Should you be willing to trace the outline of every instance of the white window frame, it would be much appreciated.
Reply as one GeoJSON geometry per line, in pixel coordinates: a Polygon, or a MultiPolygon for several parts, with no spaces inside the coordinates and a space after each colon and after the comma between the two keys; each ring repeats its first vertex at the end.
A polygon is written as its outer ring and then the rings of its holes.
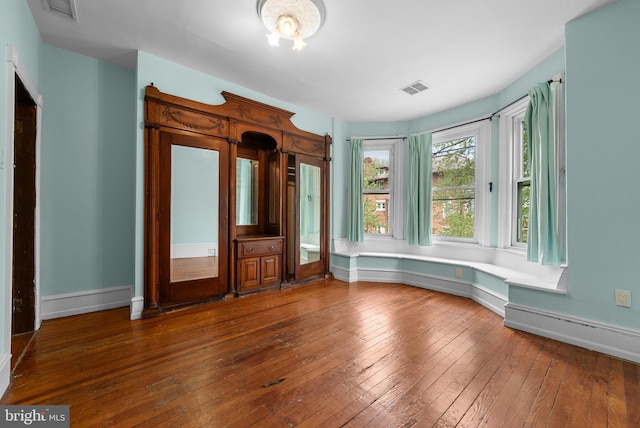
{"type": "Polygon", "coordinates": [[[526,243],[517,243],[517,186],[521,173],[520,159],[521,149],[520,123],[523,119],[529,102],[529,95],[500,111],[499,156],[500,163],[499,207],[499,222],[498,238],[501,247],[513,249],[520,251],[526,251],[526,243]]]}
{"type": "MultiPolygon", "coordinates": [[[[520,173],[520,150],[519,143],[520,122],[524,117],[529,101],[529,95],[500,111],[499,140],[499,167],[500,171],[498,201],[499,212],[498,217],[498,244],[500,248],[510,249],[524,253],[526,252],[526,243],[517,243],[517,185],[520,173]]],[[[557,133],[556,137],[557,151],[556,167],[558,223],[557,228],[560,249],[564,256],[565,241],[564,237],[566,232],[565,175],[564,136],[565,129],[564,118],[564,100],[561,93],[557,101],[556,109],[557,133]]],[[[553,78],[560,78],[560,75],[553,78]]]]}
{"type": "Polygon", "coordinates": [[[488,246],[490,239],[489,187],[491,166],[491,121],[487,119],[453,127],[442,131],[432,132],[432,143],[435,144],[464,138],[474,135],[476,139],[475,199],[474,206],[474,238],[467,238],[445,237],[433,235],[433,242],[454,242],[475,243],[488,246]]]}
{"type": "Polygon", "coordinates": [[[379,234],[365,233],[365,239],[391,238],[396,239],[404,239],[403,232],[404,228],[403,215],[403,198],[404,178],[402,174],[403,168],[403,138],[375,139],[367,139],[363,136],[363,153],[369,151],[388,150],[390,154],[389,165],[389,202],[386,208],[388,212],[388,228],[386,234],[379,234]]]}

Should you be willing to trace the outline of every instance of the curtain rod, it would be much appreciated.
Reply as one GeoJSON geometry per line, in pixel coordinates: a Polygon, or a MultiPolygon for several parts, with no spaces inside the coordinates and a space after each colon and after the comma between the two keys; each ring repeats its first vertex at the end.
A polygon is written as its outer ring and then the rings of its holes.
{"type": "MultiPolygon", "coordinates": [[[[440,132],[471,124],[479,122],[486,120],[493,120],[493,117],[497,116],[499,117],[498,113],[510,106],[526,98],[529,94],[528,93],[515,100],[488,116],[463,123],[455,125],[450,126],[445,128],[436,129],[431,131],[426,131],[418,133],[411,135],[420,135],[428,132],[433,133],[440,132]]],[[[399,139],[406,140],[407,137],[401,136],[395,136],[393,137],[382,137],[362,138],[363,141],[380,140],[399,139]]],[[[561,73],[560,75],[548,80],[547,83],[550,84],[554,82],[563,83],[563,77],[561,73]]],[[[347,139],[346,142],[351,142],[351,139],[347,139]]]]}
{"type": "MultiPolygon", "coordinates": [[[[358,138],[361,139],[364,141],[383,140],[401,139],[404,140],[408,137],[402,136],[393,136],[389,137],[378,137],[362,138],[358,138]]],[[[351,142],[352,140],[353,139],[349,138],[345,140],[348,142],[351,142]]]]}
{"type": "Polygon", "coordinates": [[[443,128],[439,128],[431,131],[427,131],[415,134],[413,135],[420,135],[429,132],[433,134],[434,133],[440,132],[472,124],[487,120],[491,120],[491,116],[486,116],[481,118],[462,123],[450,126],[443,128]]]}
{"type": "MultiPolygon", "coordinates": [[[[491,114],[490,118],[492,119],[493,117],[498,116],[499,118],[499,113],[503,110],[524,99],[530,95],[528,93],[511,102],[498,110],[491,114]]],[[[554,78],[548,80],[547,83],[550,84],[554,82],[554,81],[558,83],[563,83],[563,78],[561,77],[556,78],[555,76],[554,78]]]]}

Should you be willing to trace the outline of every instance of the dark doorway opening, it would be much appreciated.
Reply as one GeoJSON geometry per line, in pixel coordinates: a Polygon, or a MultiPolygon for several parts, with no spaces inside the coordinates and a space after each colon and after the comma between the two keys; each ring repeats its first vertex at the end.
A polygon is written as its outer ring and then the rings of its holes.
{"type": "MultiPolygon", "coordinates": [[[[25,347],[32,336],[35,326],[35,237],[36,193],[36,145],[37,123],[37,105],[17,74],[15,78],[14,131],[14,156],[7,168],[13,167],[14,178],[13,189],[13,255],[12,278],[12,354],[17,357],[21,355],[23,349],[14,349],[25,347]]],[[[14,364],[19,358],[14,358],[14,364]]]]}

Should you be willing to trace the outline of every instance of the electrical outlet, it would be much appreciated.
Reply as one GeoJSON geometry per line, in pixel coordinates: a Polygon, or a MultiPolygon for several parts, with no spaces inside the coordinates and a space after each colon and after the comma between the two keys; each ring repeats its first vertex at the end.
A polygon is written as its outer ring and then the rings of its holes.
{"type": "Polygon", "coordinates": [[[463,274],[463,272],[462,268],[458,267],[455,270],[455,277],[458,278],[462,278],[463,274]]]}
{"type": "Polygon", "coordinates": [[[618,306],[630,308],[631,306],[631,292],[627,290],[625,290],[615,289],[615,304],[618,306]]]}

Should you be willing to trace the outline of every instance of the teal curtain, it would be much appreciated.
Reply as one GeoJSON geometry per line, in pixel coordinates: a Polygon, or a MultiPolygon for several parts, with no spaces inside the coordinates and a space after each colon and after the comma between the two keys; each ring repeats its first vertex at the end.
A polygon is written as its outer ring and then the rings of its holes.
{"type": "Polygon", "coordinates": [[[408,149],[409,165],[407,189],[407,243],[410,245],[431,246],[432,199],[432,133],[425,133],[408,137],[408,149]]]}
{"type": "Polygon", "coordinates": [[[348,240],[352,242],[364,242],[364,218],[362,198],[363,188],[363,139],[351,139],[351,147],[350,168],[348,194],[348,240]]]}
{"type": "Polygon", "coordinates": [[[562,262],[558,243],[557,226],[557,204],[556,193],[557,185],[556,162],[557,151],[556,140],[555,102],[549,83],[544,82],[539,84],[530,91],[530,100],[525,115],[525,122],[528,135],[528,146],[530,158],[531,199],[527,245],[527,260],[545,265],[558,265],[562,262]]]}

